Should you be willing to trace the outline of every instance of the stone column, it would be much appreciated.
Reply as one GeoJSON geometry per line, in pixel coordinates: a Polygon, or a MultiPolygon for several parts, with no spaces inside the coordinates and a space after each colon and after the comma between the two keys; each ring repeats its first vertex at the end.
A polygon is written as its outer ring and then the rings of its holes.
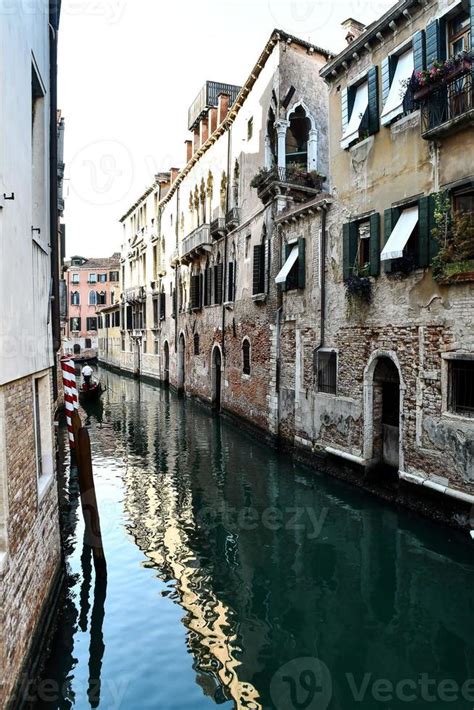
{"type": "Polygon", "coordinates": [[[317,129],[312,129],[309,131],[308,146],[308,171],[317,171],[318,167],[318,133],[317,129]]]}
{"type": "Polygon", "coordinates": [[[278,146],[278,168],[286,168],[286,136],[287,130],[290,124],[287,120],[281,119],[275,122],[275,127],[277,132],[278,146]]]}

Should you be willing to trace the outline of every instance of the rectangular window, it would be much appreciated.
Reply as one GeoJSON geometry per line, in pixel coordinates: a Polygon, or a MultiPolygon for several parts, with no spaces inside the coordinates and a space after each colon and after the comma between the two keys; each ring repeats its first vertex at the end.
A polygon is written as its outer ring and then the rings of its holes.
{"type": "Polygon", "coordinates": [[[381,261],[400,259],[404,256],[404,251],[418,224],[419,218],[419,207],[417,205],[406,208],[402,211],[389,238],[382,251],[381,256],[381,261]]]}
{"type": "Polygon", "coordinates": [[[449,410],[454,413],[474,417],[474,360],[468,360],[461,359],[449,361],[449,410]]]}
{"type": "Polygon", "coordinates": [[[470,216],[474,218],[474,190],[470,189],[462,192],[457,192],[453,194],[453,211],[456,216],[470,216]]]}
{"type": "Polygon", "coordinates": [[[113,272],[109,272],[109,281],[114,282],[118,282],[119,280],[119,272],[117,271],[111,271],[113,272]]]}
{"type": "Polygon", "coordinates": [[[126,346],[125,339],[126,338],[122,336],[121,341],[121,348],[122,352],[125,352],[126,346]]]}
{"type": "Polygon", "coordinates": [[[72,283],[75,284],[79,284],[80,282],[80,274],[78,273],[73,273],[72,276],[72,283]]]}
{"type": "Polygon", "coordinates": [[[318,351],[316,355],[316,365],[317,387],[318,392],[321,392],[334,395],[337,395],[337,353],[333,351],[318,351]]]}
{"type": "Polygon", "coordinates": [[[87,331],[96,331],[97,329],[97,317],[88,317],[86,320],[86,327],[87,331]]]}
{"type": "Polygon", "coordinates": [[[70,318],[70,327],[71,331],[75,332],[79,332],[81,328],[81,319],[78,317],[72,317],[74,318],[70,318]]]}
{"type": "Polygon", "coordinates": [[[265,261],[264,257],[265,253],[264,246],[259,244],[254,246],[253,255],[253,295],[263,294],[265,287],[265,261]]]}
{"type": "Polygon", "coordinates": [[[305,287],[305,238],[299,238],[296,243],[285,244],[285,262],[274,281],[281,286],[285,290],[301,289],[305,287]]]}
{"type": "Polygon", "coordinates": [[[341,143],[341,147],[346,149],[359,138],[364,126],[364,120],[366,116],[369,102],[368,81],[364,81],[357,86],[348,87],[348,97],[349,105],[351,105],[349,119],[342,136],[341,143]]]}
{"type": "Polygon", "coordinates": [[[154,353],[155,355],[159,355],[159,342],[158,340],[154,340],[154,353]]]}
{"type": "Polygon", "coordinates": [[[471,20],[468,12],[460,12],[448,22],[447,27],[448,51],[449,57],[456,57],[459,53],[469,51],[471,48],[471,20]]]}
{"type": "Polygon", "coordinates": [[[107,282],[107,275],[105,274],[99,274],[98,277],[98,282],[103,283],[107,282]]]}
{"type": "Polygon", "coordinates": [[[404,113],[404,99],[406,92],[406,82],[412,77],[414,69],[414,54],[411,46],[408,50],[397,56],[393,56],[387,59],[391,66],[395,65],[395,68],[388,95],[385,102],[381,116],[381,121],[382,125],[388,125],[395,119],[404,113]]]}
{"type": "Polygon", "coordinates": [[[359,269],[359,273],[368,274],[370,266],[370,239],[371,235],[370,226],[370,221],[366,220],[358,223],[358,246],[357,261],[359,269]]]}
{"type": "Polygon", "coordinates": [[[145,338],[143,341],[143,353],[146,354],[147,352],[147,342],[145,338]]]}
{"type": "Polygon", "coordinates": [[[39,498],[53,472],[53,447],[51,431],[51,412],[50,389],[50,381],[48,373],[33,378],[33,390],[32,394],[33,398],[34,420],[35,452],[37,475],[39,498]]]}
{"type": "Polygon", "coordinates": [[[89,274],[88,282],[92,284],[93,283],[97,283],[97,274],[93,273],[95,274],[90,273],[92,274],[89,274]]]}
{"type": "Polygon", "coordinates": [[[153,310],[153,325],[156,329],[157,328],[159,324],[159,310],[158,305],[159,307],[158,299],[154,298],[152,302],[153,310]]]}

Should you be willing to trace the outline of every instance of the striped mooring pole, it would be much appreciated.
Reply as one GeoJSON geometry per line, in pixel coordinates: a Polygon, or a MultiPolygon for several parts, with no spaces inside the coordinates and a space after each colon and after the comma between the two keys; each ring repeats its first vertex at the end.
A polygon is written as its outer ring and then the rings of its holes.
{"type": "Polygon", "coordinates": [[[73,359],[65,356],[61,360],[66,414],[66,418],[68,433],[69,444],[71,449],[75,449],[75,440],[73,426],[73,419],[74,413],[78,408],[78,395],[76,383],[75,367],[73,359]]]}

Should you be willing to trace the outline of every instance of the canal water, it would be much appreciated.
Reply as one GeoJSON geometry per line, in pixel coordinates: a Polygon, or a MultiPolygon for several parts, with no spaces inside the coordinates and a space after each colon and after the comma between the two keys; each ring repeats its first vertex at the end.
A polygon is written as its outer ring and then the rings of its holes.
{"type": "Polygon", "coordinates": [[[385,708],[474,708],[474,545],[462,535],[391,507],[356,489],[307,469],[248,437],[239,428],[213,417],[200,407],[159,388],[102,371],[107,390],[100,403],[88,411],[96,483],[108,568],[107,587],[95,583],[89,548],[83,546],[84,531],[75,478],[66,467],[62,484],[69,535],[66,540],[67,588],[58,611],[58,623],[33,703],[34,708],[204,710],[219,704],[226,708],[337,710],[385,708]]]}

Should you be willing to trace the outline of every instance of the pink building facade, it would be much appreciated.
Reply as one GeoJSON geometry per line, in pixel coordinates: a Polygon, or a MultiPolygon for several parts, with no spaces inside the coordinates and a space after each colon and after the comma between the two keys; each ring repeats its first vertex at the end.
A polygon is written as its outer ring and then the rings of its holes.
{"type": "Polygon", "coordinates": [[[119,302],[120,295],[119,274],[119,254],[115,253],[111,257],[87,259],[79,256],[73,256],[67,266],[65,275],[67,290],[68,314],[64,347],[65,353],[87,358],[96,356],[98,344],[98,320],[100,310],[106,306],[119,302]]]}

